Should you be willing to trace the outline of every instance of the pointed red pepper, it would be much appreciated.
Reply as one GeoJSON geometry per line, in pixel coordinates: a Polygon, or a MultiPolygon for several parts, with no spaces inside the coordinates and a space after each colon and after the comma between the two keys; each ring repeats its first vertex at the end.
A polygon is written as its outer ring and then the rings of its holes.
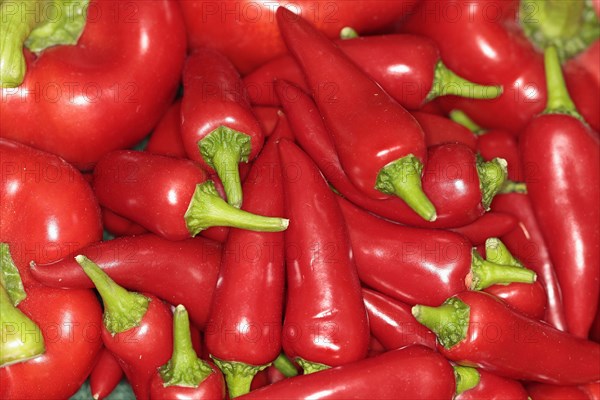
{"type": "Polygon", "coordinates": [[[112,353],[105,348],[103,348],[89,376],[89,381],[90,391],[94,400],[102,400],[110,395],[116,387],[117,387],[123,376],[123,371],[118,361],[112,353]]]}
{"type": "Polygon", "coordinates": [[[522,384],[515,380],[504,378],[484,370],[466,366],[454,365],[453,367],[455,372],[457,383],[456,395],[453,400],[488,400],[499,399],[522,400],[528,400],[528,393],[525,389],[522,384]]]}
{"type": "Polygon", "coordinates": [[[144,150],[154,154],[160,154],[180,158],[185,158],[187,157],[181,136],[181,99],[178,99],[172,104],[155,127],[152,132],[144,150]]]}

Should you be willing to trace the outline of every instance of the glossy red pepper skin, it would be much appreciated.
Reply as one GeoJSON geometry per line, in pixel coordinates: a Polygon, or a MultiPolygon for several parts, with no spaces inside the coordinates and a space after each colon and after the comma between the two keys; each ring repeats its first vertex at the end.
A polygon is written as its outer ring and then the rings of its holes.
{"type": "Polygon", "coordinates": [[[455,228],[449,228],[450,231],[463,235],[475,246],[485,243],[486,240],[491,237],[502,237],[517,228],[518,220],[514,215],[504,212],[488,211],[471,223],[470,224],[455,228]]]}
{"type": "Polygon", "coordinates": [[[150,153],[159,154],[180,158],[187,158],[181,135],[181,99],[177,99],[167,110],[153,130],[150,136],[147,144],[144,150],[150,153]]]}
{"type": "Polygon", "coordinates": [[[374,188],[381,169],[391,163],[411,154],[424,166],[427,156],[423,131],[413,117],[335,45],[306,21],[281,6],[277,10],[277,19],[280,30],[287,47],[302,69],[322,117],[331,134],[337,150],[340,161],[351,182],[367,196],[377,200],[391,197],[374,188]],[[328,93],[324,90],[332,86],[336,90],[332,93],[328,93]]]}
{"type": "Polygon", "coordinates": [[[18,308],[36,323],[40,327],[45,342],[46,350],[44,354],[30,360],[0,368],[0,397],[7,399],[65,399],[75,394],[91,372],[102,345],[101,336],[102,314],[101,308],[93,292],[89,290],[62,290],[30,285],[27,289],[27,298],[20,303],[18,308]]]}
{"type": "Polygon", "coordinates": [[[93,398],[99,400],[101,400],[109,396],[119,383],[123,375],[123,371],[117,360],[112,353],[105,348],[103,348],[90,374],[89,379],[90,390],[93,398]]]}
{"type": "Polygon", "coordinates": [[[590,400],[590,398],[584,390],[577,386],[553,385],[537,383],[534,383],[527,385],[527,393],[532,400],[590,400]]]}
{"type": "Polygon", "coordinates": [[[362,399],[374,398],[381,399],[452,399],[455,389],[455,382],[453,370],[449,363],[439,354],[424,346],[416,345],[387,352],[378,356],[369,358],[350,364],[307,375],[302,375],[284,380],[252,392],[239,399],[305,399],[317,397],[328,399],[345,399],[349,398],[362,399]]]}
{"type": "Polygon", "coordinates": [[[568,60],[564,63],[564,71],[566,83],[573,100],[578,110],[585,120],[596,132],[600,131],[600,99],[600,75],[597,71],[598,61],[597,61],[600,56],[600,40],[596,40],[595,44],[591,45],[585,52],[580,54],[572,59],[568,60]],[[586,58],[592,59],[588,62],[586,58]]]}
{"type": "Polygon", "coordinates": [[[542,114],[531,121],[521,135],[520,147],[523,164],[531,166],[525,172],[527,188],[532,207],[548,249],[561,289],[568,331],[580,337],[587,337],[597,308],[600,289],[600,225],[600,186],[600,169],[594,167],[600,163],[600,144],[597,133],[574,117],[558,114],[542,114]]]}
{"type": "Polygon", "coordinates": [[[354,186],[345,173],[337,154],[335,146],[313,100],[298,88],[286,82],[278,81],[276,87],[295,137],[299,144],[315,161],[326,178],[342,195],[354,203],[376,214],[391,220],[416,227],[445,228],[462,226],[472,222],[483,214],[481,203],[481,192],[473,163],[476,157],[468,147],[457,144],[442,145],[430,150],[427,164],[424,169],[422,183],[424,192],[435,206],[438,218],[434,221],[426,221],[409,208],[403,201],[394,197],[383,200],[375,200],[366,196],[354,186]],[[461,171],[456,170],[456,166],[462,167],[461,171]],[[451,169],[447,168],[448,164],[453,165],[451,169]]]}
{"type": "Polygon", "coordinates": [[[170,157],[143,152],[126,150],[118,150],[107,154],[97,163],[94,172],[94,191],[101,205],[122,216],[141,225],[152,232],[170,240],[180,240],[191,237],[185,223],[184,216],[197,184],[208,180],[208,175],[199,165],[190,160],[177,159],[170,157]]]}
{"type": "Polygon", "coordinates": [[[280,118],[281,111],[278,107],[264,106],[253,106],[252,108],[255,115],[258,121],[265,136],[271,136],[275,129],[280,118]]]}
{"type": "Polygon", "coordinates": [[[508,378],[563,385],[573,385],[586,383],[600,379],[600,365],[596,362],[600,356],[600,345],[557,330],[549,325],[529,318],[513,310],[500,300],[487,293],[472,291],[467,291],[454,296],[470,307],[466,338],[448,349],[438,343],[438,350],[449,360],[479,368],[508,378]]]}
{"type": "Polygon", "coordinates": [[[546,293],[540,281],[530,283],[522,283],[514,282],[508,285],[493,285],[483,290],[502,300],[516,310],[529,317],[536,320],[543,320],[546,314],[547,300],[546,293]]]}
{"type": "Polygon", "coordinates": [[[175,96],[185,56],[186,41],[182,15],[178,5],[169,0],[153,1],[136,0],[124,3],[107,0],[92,0],[89,5],[88,21],[77,44],[73,46],[58,46],[47,49],[37,58],[28,53],[27,71],[24,82],[16,89],[2,89],[2,101],[0,105],[2,120],[1,136],[19,141],[61,156],[81,169],[90,169],[102,155],[112,150],[129,147],[140,141],[158,121],[175,96]]]}
{"type": "Polygon", "coordinates": [[[425,135],[426,146],[430,147],[441,144],[452,143],[461,143],[473,151],[477,152],[477,138],[473,133],[463,126],[453,121],[446,117],[419,111],[411,111],[411,115],[415,118],[424,131],[425,135]]]}
{"type": "Polygon", "coordinates": [[[411,312],[411,306],[400,302],[368,288],[363,288],[363,298],[369,319],[369,325],[371,333],[383,347],[381,350],[386,351],[417,344],[436,350],[436,339],[435,334],[417,322],[411,312]]]}
{"type": "Polygon", "coordinates": [[[35,283],[29,271],[29,261],[46,263],[58,260],[82,247],[101,239],[102,231],[99,205],[89,185],[79,171],[58,156],[4,139],[0,139],[1,171],[0,202],[0,242],[8,243],[14,262],[18,268],[25,287],[35,283]]]}
{"type": "Polygon", "coordinates": [[[287,283],[287,296],[282,343],[286,355],[292,359],[299,357],[305,360],[331,366],[343,365],[366,357],[369,343],[369,328],[360,285],[343,216],[336,201],[336,196],[330,189],[317,167],[305,153],[289,140],[280,140],[279,145],[286,213],[291,222],[284,236],[286,253],[287,283]]]}
{"type": "Polygon", "coordinates": [[[362,34],[378,30],[389,25],[409,12],[417,2],[404,0],[392,2],[383,0],[369,1],[356,1],[351,4],[344,1],[325,2],[312,0],[283,1],[275,3],[255,2],[247,0],[212,3],[185,0],[180,2],[184,14],[190,49],[207,46],[214,48],[226,55],[244,75],[270,59],[285,52],[285,47],[275,21],[275,13],[278,6],[286,6],[306,18],[330,38],[338,38],[342,28],[349,26],[362,34]]]}
{"type": "Polygon", "coordinates": [[[519,153],[517,139],[513,134],[508,131],[499,129],[485,131],[477,136],[477,150],[485,160],[490,160],[496,157],[504,158],[507,162],[507,170],[508,178],[515,182],[521,182],[525,180],[524,169],[531,166],[523,165],[519,153]]]}
{"type": "MultiPolygon", "coordinates": [[[[184,304],[188,309],[192,322],[199,327],[205,327],[221,262],[221,244],[199,237],[173,242],[152,234],[130,237],[123,237],[90,245],[79,250],[77,254],[82,254],[93,260],[105,272],[120,285],[130,290],[151,293],[172,304],[184,304]]],[[[37,264],[32,266],[32,275],[44,285],[67,288],[94,288],[93,283],[71,256],[54,263],[45,265],[37,264]]]]}
{"type": "Polygon", "coordinates": [[[126,219],[106,208],[101,208],[102,219],[102,223],[104,230],[117,237],[120,236],[128,236],[144,234],[148,232],[147,229],[136,223],[126,219]]]}
{"type": "Polygon", "coordinates": [[[525,389],[522,384],[515,380],[504,378],[483,370],[479,369],[477,371],[480,376],[480,381],[476,386],[457,395],[454,399],[457,400],[528,400],[528,393],[525,389]]]}

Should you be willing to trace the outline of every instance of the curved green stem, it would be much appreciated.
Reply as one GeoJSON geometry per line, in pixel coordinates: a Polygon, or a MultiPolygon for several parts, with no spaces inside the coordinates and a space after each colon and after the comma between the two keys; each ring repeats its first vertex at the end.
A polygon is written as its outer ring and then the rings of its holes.
{"type": "Polygon", "coordinates": [[[251,149],[251,139],[249,135],[236,131],[225,126],[220,126],[198,142],[200,153],[207,164],[214,168],[223,184],[227,198],[228,203],[237,208],[240,208],[242,203],[242,188],[238,165],[241,162],[247,162],[251,149]]]}
{"type": "Polygon", "coordinates": [[[544,53],[544,61],[546,74],[547,92],[547,104],[543,114],[566,114],[578,119],[583,120],[570,96],[565,83],[560,62],[557,51],[555,47],[548,47],[544,53]]]}
{"type": "Polygon", "coordinates": [[[296,362],[301,366],[304,372],[304,375],[306,375],[324,370],[330,368],[330,366],[324,364],[308,361],[302,358],[298,357],[297,359],[296,357],[296,362]]]}
{"type": "Polygon", "coordinates": [[[150,299],[138,293],[129,291],[119,285],[110,278],[100,267],[83,255],[78,255],[74,258],[82,268],[88,277],[92,280],[102,299],[104,306],[104,310],[103,321],[107,330],[113,334],[120,333],[139,325],[147,311],[150,299]]]}
{"type": "Polygon", "coordinates": [[[476,368],[458,365],[453,365],[454,372],[456,380],[456,395],[460,394],[464,392],[473,388],[479,384],[480,380],[480,375],[476,368]]]}
{"type": "Polygon", "coordinates": [[[488,238],[485,243],[486,259],[492,263],[523,268],[525,267],[521,262],[512,255],[508,249],[504,244],[499,238],[488,238]]]}
{"type": "Polygon", "coordinates": [[[447,300],[440,306],[436,307],[432,307],[421,305],[415,305],[412,309],[412,313],[416,320],[425,326],[435,333],[439,341],[447,350],[465,339],[467,335],[470,317],[470,307],[459,299],[452,297],[447,300]]]}
{"type": "Polygon", "coordinates": [[[481,127],[474,122],[466,113],[461,110],[456,109],[450,111],[449,116],[451,120],[463,126],[471,131],[475,134],[479,136],[480,135],[485,134],[486,130],[481,127]]]}
{"type": "Polygon", "coordinates": [[[241,396],[250,392],[251,383],[257,373],[272,365],[269,363],[264,365],[256,366],[245,363],[221,360],[211,355],[212,359],[222,372],[226,381],[230,398],[241,396]]]}
{"type": "Polygon", "coordinates": [[[29,360],[38,356],[45,352],[45,342],[39,326],[35,323],[15,306],[4,286],[0,285],[0,368],[12,364],[29,360]]]}
{"type": "Polygon", "coordinates": [[[273,361],[273,365],[286,377],[292,377],[298,375],[298,371],[296,367],[292,361],[283,353],[282,353],[273,361]]]}
{"type": "Polygon", "coordinates": [[[174,344],[172,357],[168,362],[159,368],[159,373],[165,387],[171,386],[198,387],[213,371],[209,364],[198,357],[192,345],[188,312],[183,305],[178,305],[175,309],[173,317],[173,342],[174,344]]]}
{"type": "Polygon", "coordinates": [[[503,91],[502,87],[497,85],[493,86],[480,85],[467,80],[459,76],[444,65],[440,60],[436,65],[434,73],[434,79],[432,87],[425,100],[430,101],[437,97],[451,95],[474,99],[493,99],[499,97],[503,91]]]}
{"type": "Polygon", "coordinates": [[[344,40],[358,38],[359,36],[358,32],[353,28],[348,26],[341,29],[339,34],[340,38],[340,39],[344,40]]]}
{"type": "Polygon", "coordinates": [[[402,199],[409,207],[425,220],[430,221],[434,221],[437,216],[435,208],[422,189],[421,176],[423,165],[414,155],[410,154],[387,165],[380,170],[376,180],[375,189],[387,194],[395,195],[402,199]]]}
{"type": "Polygon", "coordinates": [[[208,181],[197,185],[194,193],[184,217],[187,226],[191,236],[194,236],[203,230],[216,226],[226,226],[257,231],[272,232],[277,232],[285,230],[289,224],[289,220],[283,218],[262,216],[250,213],[239,209],[232,206],[223,200],[218,193],[212,181],[208,181]]]}
{"type": "Polygon", "coordinates": [[[473,250],[471,268],[470,272],[465,279],[466,286],[473,290],[482,290],[496,284],[508,284],[516,282],[527,283],[532,283],[536,281],[537,277],[535,272],[520,266],[503,265],[494,263],[484,259],[478,254],[476,250],[473,250]]]}
{"type": "Polygon", "coordinates": [[[478,156],[476,166],[480,184],[480,188],[482,195],[482,204],[485,210],[489,210],[492,201],[496,194],[498,194],[507,178],[507,161],[501,158],[495,158],[490,161],[485,161],[480,157],[478,156]]]}
{"type": "Polygon", "coordinates": [[[18,270],[11,256],[8,244],[6,243],[0,243],[0,284],[6,291],[13,306],[17,306],[27,296],[18,270]]]}

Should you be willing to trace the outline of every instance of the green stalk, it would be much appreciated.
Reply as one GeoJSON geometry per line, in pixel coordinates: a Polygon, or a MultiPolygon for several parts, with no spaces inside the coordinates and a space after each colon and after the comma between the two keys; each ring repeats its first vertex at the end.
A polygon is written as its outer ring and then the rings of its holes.
{"type": "Polygon", "coordinates": [[[421,176],[423,165],[414,155],[410,154],[387,165],[380,170],[376,180],[375,189],[387,194],[398,196],[414,211],[425,220],[430,221],[434,221],[437,217],[435,207],[427,197],[422,189],[421,176]]]}
{"type": "Polygon", "coordinates": [[[454,372],[456,380],[456,396],[464,392],[473,388],[479,384],[480,380],[480,375],[476,368],[458,365],[453,365],[454,372]]]}
{"type": "Polygon", "coordinates": [[[286,377],[292,377],[298,375],[298,371],[296,367],[292,361],[283,353],[282,353],[273,361],[273,365],[286,377]]]}
{"type": "Polygon", "coordinates": [[[304,372],[304,375],[306,375],[324,370],[330,368],[330,366],[324,364],[308,361],[298,357],[297,359],[296,357],[296,362],[301,366],[304,372]]]}
{"type": "Polygon", "coordinates": [[[358,38],[359,36],[358,32],[353,28],[351,27],[345,27],[340,30],[340,39],[344,40],[358,38]]]}
{"type": "Polygon", "coordinates": [[[516,282],[527,283],[532,283],[536,281],[537,277],[534,271],[525,268],[521,266],[520,267],[508,265],[497,264],[484,259],[478,254],[476,250],[472,250],[472,257],[471,270],[465,279],[466,286],[473,290],[482,290],[496,284],[508,284],[516,282]]]}
{"type": "Polygon", "coordinates": [[[486,130],[481,127],[474,122],[466,113],[460,110],[455,109],[455,110],[450,111],[449,116],[451,120],[463,126],[471,131],[475,134],[479,136],[480,135],[485,134],[486,130]]]}
{"type": "Polygon", "coordinates": [[[503,244],[501,240],[497,238],[488,238],[485,243],[486,257],[487,261],[498,264],[517,267],[521,268],[525,268],[523,264],[511,254],[507,247],[503,244]]]}
{"type": "Polygon", "coordinates": [[[480,188],[482,195],[482,204],[485,210],[489,210],[492,201],[496,194],[498,194],[502,188],[507,178],[507,161],[501,158],[495,158],[490,161],[484,161],[479,155],[477,158],[476,166],[480,184],[480,188]]]}
{"type": "Polygon", "coordinates": [[[197,388],[213,371],[210,365],[206,362],[198,357],[192,345],[188,312],[183,305],[178,305],[175,309],[173,317],[173,341],[174,345],[171,359],[165,364],[159,368],[159,373],[165,387],[174,386],[192,387],[197,388]]]}
{"type": "Polygon", "coordinates": [[[0,243],[0,284],[6,291],[11,303],[16,306],[27,297],[26,293],[18,270],[10,254],[8,243],[0,243]]]}
{"type": "Polygon", "coordinates": [[[502,87],[497,85],[493,86],[480,85],[467,80],[459,76],[444,65],[440,60],[435,67],[433,84],[431,89],[426,98],[426,102],[441,96],[452,95],[474,99],[493,99],[499,97],[503,91],[502,87]]]}
{"type": "Polygon", "coordinates": [[[216,226],[226,226],[257,231],[272,232],[278,232],[287,229],[290,220],[284,218],[260,216],[239,209],[232,206],[223,200],[218,193],[212,181],[207,181],[197,185],[194,193],[184,217],[186,224],[191,235],[194,236],[203,230],[216,226]]]}
{"type": "Polygon", "coordinates": [[[412,309],[412,313],[419,323],[421,323],[435,333],[440,343],[447,349],[449,349],[466,338],[468,330],[470,315],[470,307],[459,299],[452,297],[447,300],[440,306],[436,307],[432,307],[421,305],[415,305],[412,309]]]}
{"type": "Polygon", "coordinates": [[[129,291],[119,285],[115,282],[97,265],[83,255],[79,255],[74,258],[83,269],[87,276],[92,280],[102,299],[104,306],[103,322],[108,331],[114,334],[120,333],[126,331],[139,325],[142,319],[147,312],[150,299],[138,293],[129,291]]]}
{"type": "Polygon", "coordinates": [[[566,114],[583,121],[582,117],[577,110],[575,105],[570,96],[565,83],[557,50],[555,47],[548,47],[544,53],[544,58],[547,86],[547,104],[543,114],[566,114]]]}
{"type": "Polygon", "coordinates": [[[271,363],[258,366],[248,364],[240,362],[228,361],[221,360],[211,355],[212,359],[222,372],[225,377],[230,398],[233,398],[241,396],[250,392],[251,383],[257,373],[271,365],[271,363]]]}

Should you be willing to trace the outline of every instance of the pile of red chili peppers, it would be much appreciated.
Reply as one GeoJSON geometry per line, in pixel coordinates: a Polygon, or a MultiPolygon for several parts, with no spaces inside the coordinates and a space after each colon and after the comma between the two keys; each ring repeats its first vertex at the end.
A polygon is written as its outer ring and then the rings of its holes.
{"type": "Polygon", "coordinates": [[[0,175],[0,399],[69,399],[87,382],[93,399],[104,399],[124,380],[138,399],[532,399],[600,399],[600,1],[488,0],[342,0],[282,2],[173,0],[4,0],[0,2],[0,175]]]}

